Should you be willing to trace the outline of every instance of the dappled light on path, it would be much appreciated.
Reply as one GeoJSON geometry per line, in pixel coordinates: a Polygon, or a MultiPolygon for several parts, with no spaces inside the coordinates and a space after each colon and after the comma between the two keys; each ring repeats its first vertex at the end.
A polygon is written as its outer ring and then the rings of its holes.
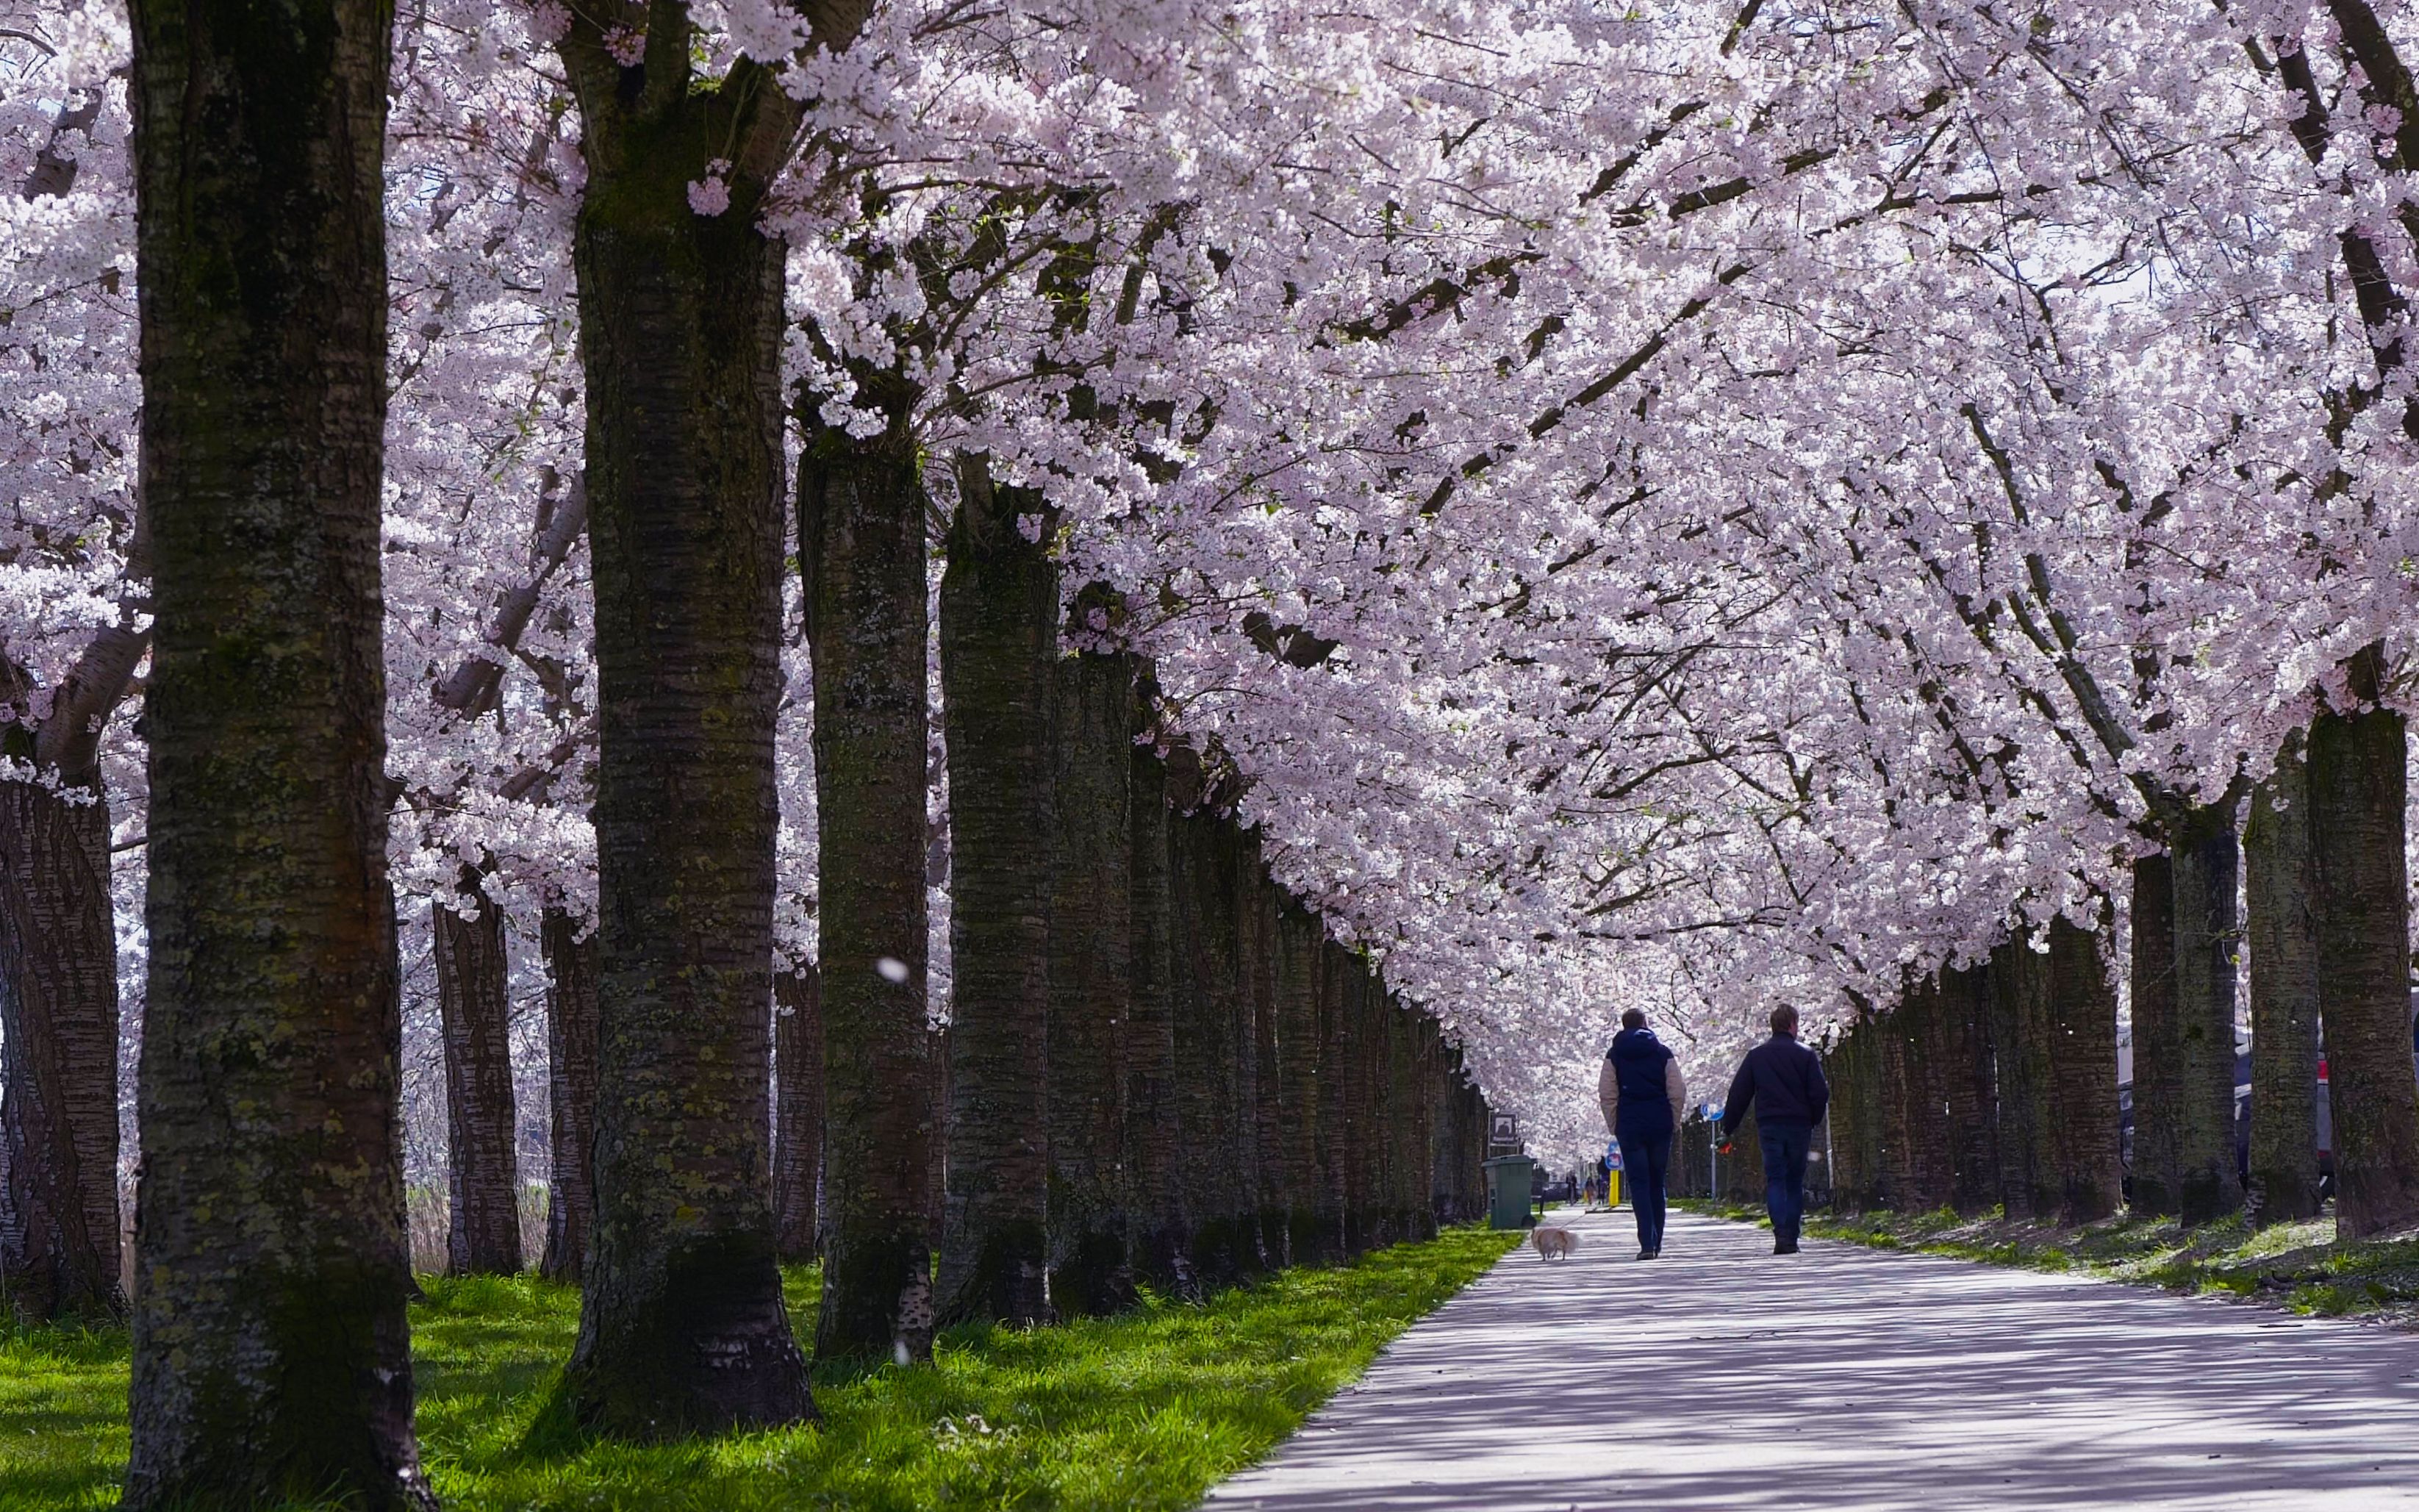
{"type": "Polygon", "coordinates": [[[1220,1486],[1209,1506],[1312,1512],[1345,1509],[1703,1509],[2242,1508],[2419,1506],[2419,1337],[2071,1277],[1811,1241],[1798,1257],[1772,1257],[1767,1231],[1675,1212],[1661,1262],[1639,1264],[1627,1211],[1564,1221],[1583,1238],[1569,1264],[1548,1265],[1521,1250],[1391,1347],[1357,1387],[1340,1396],[1264,1464],[1220,1486]]]}

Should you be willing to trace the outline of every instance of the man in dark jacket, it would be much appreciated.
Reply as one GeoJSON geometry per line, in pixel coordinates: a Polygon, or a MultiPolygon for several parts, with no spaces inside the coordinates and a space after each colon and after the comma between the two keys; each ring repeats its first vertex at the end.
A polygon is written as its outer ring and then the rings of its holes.
{"type": "Polygon", "coordinates": [[[1644,1012],[1633,1008],[1623,1014],[1624,1030],[1613,1040],[1599,1076],[1599,1100],[1609,1128],[1618,1142],[1639,1233],[1641,1261],[1658,1257],[1665,1219],[1667,1169],[1674,1132],[1687,1094],[1673,1054],[1646,1028],[1644,1012]]]}
{"type": "Polygon", "coordinates": [[[1767,1208],[1775,1235],[1775,1254],[1796,1254],[1802,1219],[1804,1174],[1813,1127],[1825,1118],[1829,1093],[1818,1055],[1797,1042],[1797,1011],[1784,1005],[1772,1011],[1770,1038],[1748,1053],[1729,1090],[1722,1119],[1724,1152],[1752,1106],[1756,1113],[1765,1171],[1767,1208]]]}

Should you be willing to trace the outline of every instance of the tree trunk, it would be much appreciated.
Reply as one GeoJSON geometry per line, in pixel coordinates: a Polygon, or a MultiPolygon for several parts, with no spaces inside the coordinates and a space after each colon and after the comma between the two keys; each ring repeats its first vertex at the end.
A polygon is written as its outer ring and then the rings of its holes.
{"type": "Polygon", "coordinates": [[[379,512],[387,356],[382,164],[392,8],[360,0],[298,0],[274,21],[227,0],[141,0],[131,9],[143,389],[140,486],[152,535],[155,638],[147,695],[149,975],[139,1097],[146,1155],[138,1187],[127,1508],[337,1498],[365,1509],[433,1505],[416,1458],[406,1298],[411,1293],[397,1121],[400,1030],[393,903],[388,876],[379,512]]]}
{"type": "MultiPolygon", "coordinates": [[[[1319,966],[1323,932],[1317,918],[1286,899],[1280,908],[1277,928],[1277,1031],[1284,1126],[1284,1187],[1289,1202],[1288,1248],[1294,1264],[1326,1265],[1340,1257],[1340,1216],[1321,1171],[1320,1099],[1319,966]]],[[[1447,1175],[1457,1174],[1458,1166],[1447,1166],[1447,1175]]]]}
{"type": "MultiPolygon", "coordinates": [[[[1318,1119],[1321,1197],[1335,1234],[1338,1258],[1348,1260],[1365,1248],[1353,1159],[1359,1130],[1354,1112],[1353,1012],[1360,977],[1359,963],[1343,946],[1332,939],[1322,939],[1318,945],[1320,1064],[1318,1082],[1318,1119]]],[[[1482,1160],[1487,1151],[1482,1141],[1482,1160]]]]}
{"type": "Polygon", "coordinates": [[[2050,959],[2021,935],[1994,948],[1990,967],[1993,1010],[1992,1041],[1996,1093],[1995,1131],[2001,1198],[2009,1217],[2055,1222],[2061,1201],[2057,1174],[2051,1060],[2053,982],[2050,959]]]}
{"type": "MultiPolygon", "coordinates": [[[[1137,746],[1129,758],[1130,795],[1132,957],[1126,1033],[1122,1148],[1125,1152],[1132,1270],[1138,1278],[1173,1295],[1197,1300],[1201,1290],[1192,1270],[1178,1125],[1180,1100],[1174,1014],[1169,827],[1165,767],[1156,754],[1137,746]]],[[[1147,723],[1148,692],[1138,678],[1136,705],[1147,723]]]]}
{"type": "Polygon", "coordinates": [[[2254,789],[2242,837],[2252,1049],[2252,1085],[2246,1202],[2261,1224],[2299,1221],[2318,1215],[2321,1205],[2317,1151],[2316,1086],[2319,1030],[2319,963],[2311,800],[2301,738],[2289,740],[2270,780],[2254,789]]]}
{"type": "Polygon", "coordinates": [[[774,1182],[775,1243],[778,1257],[786,1263],[807,1263],[817,1254],[819,1188],[823,1167],[824,1051],[820,973],[811,963],[776,974],[774,1182]]]}
{"type": "Polygon", "coordinates": [[[594,1221],[593,1142],[597,1072],[597,968],[594,934],[579,937],[578,920],[563,909],[548,908],[541,918],[541,940],[548,980],[548,1078],[551,1149],[548,1223],[540,1273],[552,1281],[580,1282],[594,1221]]]}
{"type": "Polygon", "coordinates": [[[784,1310],[772,1231],[767,1077],[777,824],[774,726],[780,684],[782,254],[749,215],[700,216],[686,198],[697,134],[717,124],[701,94],[655,118],[606,122],[583,86],[589,174],[574,242],[587,398],[586,455],[601,725],[595,804],[600,926],[594,1229],[583,1279],[582,1324],[564,1382],[577,1418],[596,1431],[639,1438],[796,1422],[814,1415],[804,1366],[784,1310]]]}
{"type": "Polygon", "coordinates": [[[2051,989],[2050,1116],[2059,1221],[2070,1225],[2094,1222],[2116,1213],[2121,1200],[2116,1057],[2116,998],[2102,949],[2103,933],[2079,928],[2061,916],[2049,923],[2051,989]]]}
{"type": "Polygon", "coordinates": [[[1910,1148],[1907,1162],[1911,1186],[1907,1206],[1914,1211],[1930,1211],[1953,1205],[1956,1191],[1954,1132],[1949,1119],[1950,1087],[1955,1078],[1955,1052],[1946,1029],[1947,1006],[1936,980],[1923,979],[1910,983],[1894,1016],[1903,1039],[1910,1148]]]}
{"type": "Polygon", "coordinates": [[[1880,1204],[1894,1211],[1917,1211],[1920,1197],[1915,1188],[1912,1163],[1912,1137],[1905,1089],[1908,1080],[1903,1031],[1895,1011],[1874,1021],[1877,1034],[1872,1075],[1876,1093],[1878,1120],[1876,1158],[1880,1204]]]}
{"type": "Polygon", "coordinates": [[[110,817],[97,769],[67,775],[59,790],[30,780],[0,780],[0,1291],[22,1319],[34,1323],[75,1317],[109,1319],[123,1311],[119,1259],[116,953],[109,881],[110,817]]]}
{"type": "Polygon", "coordinates": [[[1257,1250],[1266,1265],[1272,1268],[1289,1263],[1281,1097],[1282,1080],[1276,1036],[1277,919],[1274,889],[1268,877],[1257,831],[1240,838],[1236,880],[1243,988],[1240,1003],[1248,1022],[1251,1082],[1246,1116],[1248,1162],[1257,1250]]]}
{"type": "Polygon", "coordinates": [[[817,437],[801,464],[799,533],[814,675],[814,757],[819,810],[820,930],[826,1048],[824,1275],[816,1345],[818,1354],[931,1358],[931,1227],[937,1075],[926,1001],[926,600],[924,504],[913,441],[901,428],[863,441],[828,432],[817,437]]]}
{"type": "Polygon", "coordinates": [[[2240,1211],[2242,1196],[2237,1162],[2234,1113],[2237,919],[2238,852],[2231,805],[2194,810],[2180,828],[2171,850],[2174,860],[2177,1010],[2175,1045],[2178,1091],[2175,1130],[2177,1211],[2187,1226],[2212,1221],[2240,1211]]]}
{"type": "Polygon", "coordinates": [[[1127,1080],[1127,1006],[1132,974],[1131,788],[1135,681],[1131,657],[1086,653],[1056,662],[1057,856],[1051,903],[1049,1033],[1049,1156],[1050,1298],[1060,1315],[1112,1313],[1132,1307],[1137,1299],[1130,1246],[1121,1093],[1127,1080]]]}
{"type": "Polygon", "coordinates": [[[2172,1215],[2179,1211],[2178,1103],[2180,1095],[2174,867],[2168,855],[2138,857],[2134,864],[2131,909],[2132,1089],[2131,1209],[2141,1215],[2172,1215]]]}
{"type": "Polygon", "coordinates": [[[1174,987],[1180,1178],[1188,1201],[1192,1265],[1203,1287],[1232,1285],[1244,1269],[1239,1246],[1232,1157],[1235,1064],[1232,957],[1221,948],[1232,940],[1221,918],[1228,910],[1217,883],[1218,820],[1204,814],[1179,814],[1169,820],[1177,970],[1174,987]]]}
{"type": "Polygon", "coordinates": [[[2351,695],[2369,706],[2358,715],[2321,712],[2312,726],[2308,762],[2319,987],[2330,1078],[2339,1238],[2356,1240],[2419,1222],[2419,1080],[2413,1073],[2406,847],[2407,737],[2402,715],[2376,704],[2382,674],[2382,648],[2372,644],[2350,658],[2351,695]]]}
{"type": "Polygon", "coordinates": [[[449,1273],[516,1273],[522,1263],[517,1198],[516,1132],[510,1045],[509,974],[502,910],[483,893],[477,869],[465,867],[455,886],[458,900],[477,914],[468,918],[446,900],[433,901],[430,910],[442,1038],[449,1137],[449,1273]]]}
{"type": "MultiPolygon", "coordinates": [[[[1942,1036],[1946,1110],[1952,1169],[1950,1203],[1961,1213],[1981,1212],[1998,1202],[1998,1152],[1995,1124],[1997,1101],[1991,1043],[1992,992],[1988,969],[1978,967],[1944,969],[1937,978],[1938,1026],[1942,1036]]],[[[2108,1106],[2113,1128],[2114,1093],[2112,1086],[2108,1106]]]]}
{"type": "Polygon", "coordinates": [[[955,1000],[950,1023],[946,1217],[939,1260],[937,1319],[1029,1324],[1049,1321],[1047,1240],[1051,906],[1056,861],[1054,740],[1058,593],[1056,569],[1044,548],[1020,529],[1020,517],[1045,508],[1023,489],[993,487],[984,459],[969,458],[960,465],[961,498],[939,595],[940,655],[951,823],[951,933],[955,1000]]]}

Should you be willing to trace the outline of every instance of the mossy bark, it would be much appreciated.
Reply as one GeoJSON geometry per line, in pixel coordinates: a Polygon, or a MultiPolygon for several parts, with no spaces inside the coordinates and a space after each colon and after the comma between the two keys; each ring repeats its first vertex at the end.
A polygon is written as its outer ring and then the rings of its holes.
{"type": "Polygon", "coordinates": [[[1057,848],[1051,900],[1048,1115],[1050,1298],[1060,1315],[1113,1313],[1132,1306],[1137,1299],[1131,1253],[1123,1097],[1128,1079],[1128,1003],[1133,969],[1131,788],[1135,671],[1130,656],[1086,653],[1056,660],[1055,753],[1057,848]]]}
{"type": "Polygon", "coordinates": [[[811,964],[778,973],[775,980],[775,1041],[774,1209],[777,1256],[784,1262],[806,1263],[817,1254],[819,1188],[822,1177],[825,1063],[820,971],[811,964]]]}
{"type": "Polygon", "coordinates": [[[686,201],[705,138],[730,122],[716,95],[610,118],[595,82],[580,77],[589,177],[574,239],[587,398],[587,482],[596,605],[601,741],[595,805],[600,925],[594,1232],[583,1278],[582,1324],[564,1382],[577,1418],[597,1431],[644,1440],[812,1417],[804,1365],[783,1307],[772,1234],[768,1065],[777,823],[774,722],[778,695],[782,528],[780,413],[781,250],[743,212],[702,218],[686,201]]]}
{"type": "Polygon", "coordinates": [[[1023,490],[994,487],[978,457],[960,465],[960,499],[939,594],[939,644],[950,800],[953,1004],[948,1039],[948,1158],[944,1227],[938,1267],[938,1321],[1047,1322],[1048,1173],[1051,903],[1056,868],[1055,722],[1058,575],[1045,547],[1019,527],[1044,505],[1023,490]]]}
{"type": "Polygon", "coordinates": [[[110,816],[97,768],[60,773],[60,787],[26,780],[0,781],[0,1292],[20,1319],[38,1322],[68,1318],[113,1319],[122,1312],[116,1168],[118,1154],[117,1060],[118,1004],[115,926],[109,887],[110,816]]]}
{"type": "Polygon", "coordinates": [[[2339,1233],[2344,1239],[2362,1239],[2419,1222],[2419,1078],[2414,1078],[2410,990],[2409,903],[2406,848],[2408,741],[2403,716],[2375,703],[2382,678],[2382,648],[2372,645],[2350,659],[2350,692],[2367,705],[2358,714],[2321,712],[2311,729],[2308,767],[2318,958],[2317,980],[2329,1069],[2339,1233]]]}
{"type": "Polygon", "coordinates": [[[814,674],[814,746],[819,829],[819,921],[826,1046],[824,1281],[816,1343],[817,1354],[929,1359],[932,1320],[931,1269],[938,1072],[926,1000],[927,929],[926,884],[927,632],[925,503],[913,443],[902,425],[869,439],[820,432],[800,463],[799,534],[814,674]]]}
{"type": "Polygon", "coordinates": [[[564,909],[548,908],[541,918],[541,944],[547,978],[549,1121],[551,1151],[547,1227],[540,1271],[549,1280],[577,1283],[581,1280],[589,1240],[594,1226],[593,1139],[597,1070],[597,966],[594,935],[579,936],[578,920],[564,909]]]}
{"type": "Polygon", "coordinates": [[[523,1265],[517,1199],[516,1129],[510,1048],[509,969],[502,911],[481,891],[477,871],[466,867],[455,886],[459,904],[476,912],[466,916],[449,899],[432,901],[430,911],[447,1098],[449,1203],[448,1271],[451,1274],[514,1274],[523,1265]]]}
{"type": "MultiPolygon", "coordinates": [[[[1132,1269],[1139,1279],[1174,1295],[1197,1298],[1200,1289],[1190,1261],[1189,1212],[1179,1136],[1180,1104],[1174,1002],[1173,920],[1165,766],[1156,754],[1137,745],[1129,760],[1130,914],[1132,935],[1124,1059],[1123,1131],[1132,1269]]],[[[1136,679],[1136,734],[1147,730],[1149,692],[1147,679],[1136,679]]]]}
{"type": "Polygon", "coordinates": [[[2088,1224],[2115,1214],[2122,1200],[2116,1049],[2116,994],[2108,973],[2102,931],[2085,929],[2059,916],[2048,924],[2051,1022],[2049,1112],[2059,1222],[2088,1224]]]}
{"type": "Polygon", "coordinates": [[[155,636],[146,716],[149,765],[149,977],[139,1095],[146,1155],[138,1187],[129,1462],[122,1504],[138,1509],[337,1497],[366,1509],[431,1506],[415,1446],[406,1298],[410,1294],[397,1119],[399,1026],[393,903],[388,877],[379,514],[387,359],[382,157],[393,17],[369,0],[306,0],[271,9],[222,0],[145,0],[131,8],[143,407],[140,486],[152,535],[155,636]]]}
{"type": "Polygon", "coordinates": [[[2130,1206],[2138,1214],[2166,1216],[2180,1211],[2177,1119],[2180,1093],[2174,871],[2170,856],[2163,854],[2136,858],[2133,867],[2131,903],[2132,1100],[2133,1130],[2129,1163],[2130,1206]]]}
{"type": "Polygon", "coordinates": [[[2239,852],[2231,805],[2195,808],[2177,828],[2173,840],[2177,1017],[2173,1042],[2178,1090],[2175,1103],[2176,1211],[2187,1226],[2218,1220],[2240,1210],[2242,1200],[2234,1127],[2236,957],[2241,942],[2237,910],[2239,852]]]}
{"type": "Polygon", "coordinates": [[[2243,832],[2245,918],[2252,1044],[2252,1084],[2246,1201],[2261,1224],[2300,1221],[2319,1214],[2321,1205],[2317,1150],[2316,1083],[2319,1046],[2319,949],[2316,917],[2317,894],[2308,775],[2299,735],[2281,752],[2273,778],[2254,789],[2243,832]]]}

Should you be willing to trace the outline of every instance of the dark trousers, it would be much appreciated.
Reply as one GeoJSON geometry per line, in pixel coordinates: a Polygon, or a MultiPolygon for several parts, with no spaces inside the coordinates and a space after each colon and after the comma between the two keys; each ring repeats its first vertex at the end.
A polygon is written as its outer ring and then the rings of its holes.
{"type": "Polygon", "coordinates": [[[1616,1136],[1623,1161],[1622,1177],[1633,1208],[1641,1249],[1660,1249],[1665,1224],[1668,1168],[1673,1135],[1668,1129],[1658,1133],[1621,1134],[1616,1136]]]}
{"type": "Polygon", "coordinates": [[[1812,1134],[1809,1124],[1759,1122],[1758,1131],[1765,1170],[1767,1209],[1777,1242],[1794,1246],[1798,1241],[1804,1208],[1804,1175],[1812,1134]]]}

